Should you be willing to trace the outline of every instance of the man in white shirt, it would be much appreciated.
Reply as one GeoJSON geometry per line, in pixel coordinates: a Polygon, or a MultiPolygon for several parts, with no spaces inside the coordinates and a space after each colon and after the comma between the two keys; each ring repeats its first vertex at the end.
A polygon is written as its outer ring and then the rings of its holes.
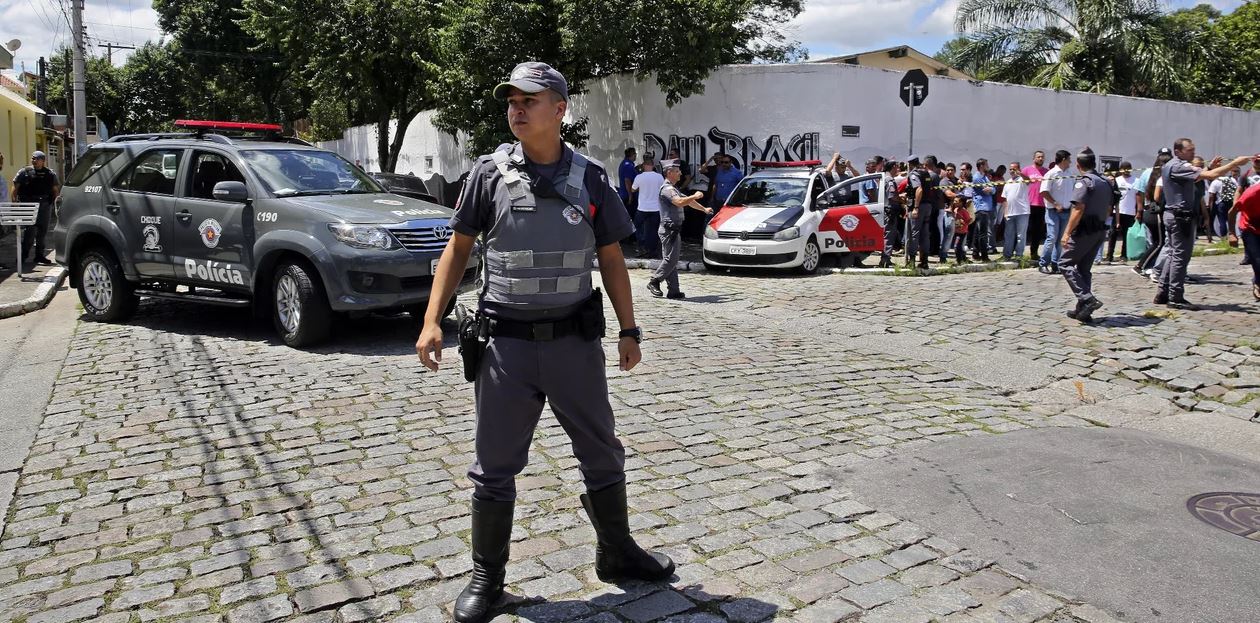
{"type": "Polygon", "coordinates": [[[636,219],[636,235],[639,249],[638,258],[660,258],[659,238],[657,234],[660,224],[660,191],[665,182],[664,177],[655,170],[654,154],[649,152],[644,155],[642,166],[643,171],[634,178],[631,188],[637,193],[638,203],[636,219]]]}
{"type": "Polygon", "coordinates": [[[1127,233],[1136,220],[1136,205],[1138,190],[1138,178],[1132,174],[1132,163],[1125,161],[1120,163],[1120,172],[1115,178],[1116,186],[1121,196],[1112,219],[1113,225],[1107,246],[1105,261],[1110,264],[1114,261],[1114,248],[1118,238],[1121,244],[1121,262],[1127,261],[1127,233]]]}
{"type": "Polygon", "coordinates": [[[1039,272],[1050,274],[1059,272],[1058,265],[1062,251],[1061,242],[1062,232],[1069,221],[1071,197],[1073,189],[1073,179],[1069,177],[1070,152],[1061,149],[1056,152],[1054,165],[1044,177],[1041,187],[1041,195],[1045,203],[1046,214],[1045,219],[1047,236],[1039,263],[1039,272]]]}
{"type": "Polygon", "coordinates": [[[1008,181],[1004,184],[1003,191],[1004,204],[1002,217],[1006,223],[1004,233],[1003,256],[1004,261],[1010,261],[1021,257],[1026,243],[1026,236],[1031,210],[1028,184],[1031,180],[1025,176],[1019,162],[1011,162],[1008,166],[1008,181]]]}

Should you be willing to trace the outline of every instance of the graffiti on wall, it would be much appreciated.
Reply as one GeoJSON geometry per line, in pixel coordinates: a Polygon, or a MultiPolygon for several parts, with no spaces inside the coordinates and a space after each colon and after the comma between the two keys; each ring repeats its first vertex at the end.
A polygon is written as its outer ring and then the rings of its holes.
{"type": "Polygon", "coordinates": [[[817,131],[794,135],[784,143],[779,134],[773,134],[760,143],[751,136],[724,131],[715,126],[709,130],[707,137],[699,135],[688,136],[670,135],[667,141],[656,134],[644,133],[644,152],[654,152],[658,158],[664,158],[670,149],[678,149],[680,156],[695,168],[707,161],[710,156],[720,152],[727,153],[735,162],[735,166],[744,172],[748,172],[750,162],[759,160],[780,161],[814,160],[819,159],[820,135],[817,131]]]}

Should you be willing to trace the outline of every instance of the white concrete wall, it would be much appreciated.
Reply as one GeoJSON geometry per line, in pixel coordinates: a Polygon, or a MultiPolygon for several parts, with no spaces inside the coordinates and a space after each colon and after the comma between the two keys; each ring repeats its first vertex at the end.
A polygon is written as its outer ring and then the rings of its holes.
{"type": "MultiPolygon", "coordinates": [[[[621,76],[590,83],[588,93],[574,98],[572,116],[589,115],[590,140],[583,152],[613,167],[627,146],[660,152],[672,145],[681,145],[686,159],[696,166],[725,145],[741,164],[756,159],[828,158],[834,150],[857,162],[876,154],[899,157],[907,154],[909,111],[897,96],[902,73],[844,64],[814,64],[725,66],[706,79],[705,92],[669,108],[654,83],[621,76]],[[842,126],[859,126],[859,137],[842,137],[842,126]],[[622,121],[633,121],[633,130],[622,131],[622,121]]],[[[929,97],[915,112],[915,152],[958,163],[986,156],[994,166],[1017,159],[1027,165],[1034,150],[1078,149],[1089,145],[1101,156],[1132,160],[1135,166],[1149,166],[1157,150],[1183,135],[1195,139],[1199,154],[1235,156],[1260,152],[1260,112],[1143,99],[1048,90],[929,76],[929,97]]],[[[408,130],[398,171],[424,173],[425,157],[433,158],[432,172],[454,181],[471,164],[452,136],[438,132],[429,124],[430,113],[421,113],[408,130]]],[[[359,158],[372,171],[376,162],[374,126],[349,129],[345,139],[326,144],[348,158],[359,158]]]]}

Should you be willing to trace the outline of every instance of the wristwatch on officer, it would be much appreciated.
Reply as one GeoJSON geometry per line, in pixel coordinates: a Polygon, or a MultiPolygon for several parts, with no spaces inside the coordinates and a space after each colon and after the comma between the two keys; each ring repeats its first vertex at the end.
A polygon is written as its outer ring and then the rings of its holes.
{"type": "Polygon", "coordinates": [[[624,329],[619,332],[618,337],[619,339],[626,338],[633,338],[637,344],[642,342],[642,332],[640,327],[636,326],[629,329],[624,329]]]}

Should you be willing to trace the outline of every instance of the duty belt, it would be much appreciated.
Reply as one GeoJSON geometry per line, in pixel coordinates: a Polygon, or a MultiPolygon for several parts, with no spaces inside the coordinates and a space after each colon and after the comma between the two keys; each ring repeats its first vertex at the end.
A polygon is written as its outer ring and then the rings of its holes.
{"type": "Polygon", "coordinates": [[[582,324],[580,315],[568,318],[546,322],[529,322],[490,318],[487,322],[489,336],[504,337],[533,341],[550,341],[568,336],[581,334],[582,324]]]}

